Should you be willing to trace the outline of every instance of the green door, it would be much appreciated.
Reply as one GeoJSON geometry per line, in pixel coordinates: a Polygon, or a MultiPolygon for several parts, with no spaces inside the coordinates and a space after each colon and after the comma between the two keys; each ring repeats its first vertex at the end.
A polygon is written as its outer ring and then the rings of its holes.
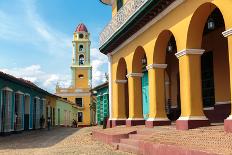
{"type": "Polygon", "coordinates": [[[148,76],[148,72],[146,72],[148,71],[144,72],[144,76],[142,78],[142,92],[143,108],[143,115],[144,119],[148,119],[149,115],[149,89],[148,76]]]}

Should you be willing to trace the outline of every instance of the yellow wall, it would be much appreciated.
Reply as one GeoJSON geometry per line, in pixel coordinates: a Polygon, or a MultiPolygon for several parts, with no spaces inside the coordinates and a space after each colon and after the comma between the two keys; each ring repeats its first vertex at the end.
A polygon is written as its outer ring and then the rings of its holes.
{"type": "MultiPolygon", "coordinates": [[[[84,102],[83,107],[84,108],[81,108],[77,111],[82,112],[83,112],[83,122],[81,123],[77,123],[80,125],[90,125],[90,105],[89,107],[91,97],[89,96],[83,96],[85,97],[81,97],[83,98],[83,104],[84,102]]],[[[67,100],[72,102],[75,103],[75,98],[79,98],[79,96],[69,96],[71,97],[67,97],[67,100]]]]}
{"type": "Polygon", "coordinates": [[[89,70],[88,71],[89,68],[84,69],[80,68],[76,68],[76,78],[75,85],[76,83],[75,87],[78,88],[88,88],[88,84],[89,80],[88,78],[89,70]],[[84,78],[79,78],[79,75],[82,75],[80,74],[84,75],[84,78]]]}
{"type": "MultiPolygon", "coordinates": [[[[135,38],[129,43],[116,52],[112,57],[112,81],[116,80],[116,72],[119,59],[123,57],[126,61],[128,73],[133,72],[133,67],[132,62],[135,51],[139,46],[143,47],[145,51],[147,57],[148,65],[161,62],[157,62],[163,58],[155,59],[158,60],[155,63],[154,58],[157,54],[157,50],[154,51],[157,39],[159,35],[165,30],[170,30],[174,36],[176,40],[177,46],[177,51],[179,51],[190,48],[195,49],[201,49],[201,36],[203,30],[199,29],[200,26],[203,27],[205,23],[206,19],[210,13],[210,5],[206,2],[210,2],[218,7],[222,13],[225,21],[225,25],[226,29],[232,28],[231,12],[232,4],[232,0],[187,0],[173,11],[151,26],[144,32],[135,38]]],[[[194,80],[187,76],[188,69],[184,67],[190,61],[194,61],[200,63],[198,57],[187,57],[180,61],[180,69],[183,73],[179,76],[185,76],[179,80],[183,81],[187,79],[194,80]]],[[[229,96],[228,93],[222,94],[216,91],[216,100],[223,100],[229,96]]],[[[196,108],[192,107],[191,109],[184,107],[186,111],[186,115],[191,114],[199,114],[196,108]]],[[[201,89],[198,85],[193,89],[187,87],[189,86],[183,84],[181,87],[181,91],[184,92],[188,88],[190,92],[188,93],[193,93],[191,90],[201,89]]],[[[182,95],[181,100],[188,102],[199,102],[197,101],[192,101],[182,95]]],[[[114,82],[112,91],[113,95],[116,95],[116,85],[114,82]]],[[[129,83],[129,90],[133,90],[134,86],[129,83]]],[[[113,109],[114,107],[116,101],[115,97],[113,97],[113,109]]],[[[216,81],[219,81],[216,74],[216,81]]],[[[211,9],[215,8],[212,4],[211,9]]],[[[217,83],[216,88],[220,87],[217,83]]],[[[194,67],[190,63],[190,67],[194,67]]],[[[131,92],[128,93],[131,94],[131,92]]],[[[185,95],[191,95],[187,94],[185,95]]]]}

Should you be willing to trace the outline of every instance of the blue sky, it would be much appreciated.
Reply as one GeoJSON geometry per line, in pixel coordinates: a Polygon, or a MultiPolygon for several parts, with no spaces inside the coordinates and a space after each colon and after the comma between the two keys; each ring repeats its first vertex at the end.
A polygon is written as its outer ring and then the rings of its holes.
{"type": "Polygon", "coordinates": [[[93,84],[96,85],[104,81],[104,73],[107,72],[107,57],[100,53],[98,50],[99,43],[98,42],[99,34],[111,18],[111,8],[99,2],[99,0],[0,0],[0,70],[18,77],[24,78],[33,82],[45,89],[53,93],[57,82],[64,86],[68,86],[70,84],[71,74],[70,70],[72,51],[72,44],[71,44],[73,33],[77,25],[82,22],[86,25],[91,35],[91,59],[93,67],[93,84]]]}

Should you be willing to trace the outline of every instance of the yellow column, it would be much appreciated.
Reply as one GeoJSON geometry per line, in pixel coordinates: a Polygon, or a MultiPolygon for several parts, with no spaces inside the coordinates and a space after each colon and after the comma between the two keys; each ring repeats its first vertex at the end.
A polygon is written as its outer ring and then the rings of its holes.
{"type": "MultiPolygon", "coordinates": [[[[232,27],[231,29],[227,29],[229,30],[223,32],[223,34],[222,32],[223,36],[228,38],[228,48],[229,58],[230,78],[230,84],[231,100],[232,102],[232,52],[231,54],[232,50],[232,27]]],[[[224,124],[224,128],[226,132],[232,132],[232,105],[231,107],[231,112],[230,116],[226,119],[225,118],[224,124]]]]}
{"type": "Polygon", "coordinates": [[[127,82],[127,80],[116,80],[115,82],[117,86],[116,87],[117,94],[116,99],[116,104],[117,104],[116,108],[115,119],[126,119],[126,111],[125,106],[126,106],[125,85],[127,82]]]}
{"type": "Polygon", "coordinates": [[[125,88],[127,81],[128,80],[117,80],[115,81],[116,87],[116,97],[115,95],[116,100],[114,108],[114,118],[112,120],[112,125],[113,127],[121,125],[125,125],[127,117],[126,119],[126,110],[125,106],[129,103],[126,103],[125,88]]]}
{"type": "Polygon", "coordinates": [[[128,126],[143,125],[145,122],[143,118],[142,109],[142,94],[141,77],[144,75],[141,73],[131,73],[127,75],[129,88],[129,117],[126,122],[127,127],[128,126]]]}
{"type": "Polygon", "coordinates": [[[200,49],[186,49],[182,51],[177,53],[176,54],[177,58],[179,58],[180,82],[181,94],[181,116],[177,121],[177,129],[180,129],[185,130],[183,129],[197,128],[197,127],[209,125],[209,121],[208,120],[205,116],[203,112],[202,90],[201,77],[201,56],[204,52],[204,50],[200,49]]]}
{"type": "Polygon", "coordinates": [[[167,64],[152,64],[147,66],[148,73],[149,77],[149,104],[150,102],[149,111],[149,118],[146,122],[146,127],[151,127],[161,125],[168,125],[171,123],[170,122],[167,117],[165,110],[165,69],[167,68],[167,64]]]}

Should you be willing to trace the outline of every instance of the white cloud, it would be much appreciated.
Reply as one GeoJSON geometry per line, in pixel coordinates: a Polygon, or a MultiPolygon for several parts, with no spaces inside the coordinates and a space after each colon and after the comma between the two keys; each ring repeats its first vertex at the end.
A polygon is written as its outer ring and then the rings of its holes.
{"type": "Polygon", "coordinates": [[[57,74],[51,73],[47,73],[44,71],[42,69],[40,65],[31,65],[31,66],[19,68],[5,69],[0,69],[2,71],[6,73],[14,76],[18,78],[22,78],[26,80],[28,80],[34,83],[40,87],[48,91],[53,92],[55,91],[56,86],[57,82],[63,86],[67,87],[70,86],[71,81],[70,80],[70,76],[66,75],[57,74]]]}
{"type": "Polygon", "coordinates": [[[93,86],[94,88],[97,84],[98,85],[106,81],[105,74],[107,71],[108,60],[107,56],[103,55],[105,54],[100,53],[98,49],[96,48],[92,48],[91,51],[91,57],[92,71],[93,79],[92,77],[93,86]]]}
{"type": "Polygon", "coordinates": [[[22,11],[18,14],[12,14],[11,12],[7,12],[0,9],[0,38],[9,41],[14,41],[24,43],[24,44],[36,46],[41,52],[45,52],[50,54],[54,56],[59,56],[61,57],[72,50],[71,46],[72,36],[68,36],[52,27],[47,24],[44,19],[41,18],[36,9],[36,0],[23,0],[16,2],[24,6],[22,11]]]}

